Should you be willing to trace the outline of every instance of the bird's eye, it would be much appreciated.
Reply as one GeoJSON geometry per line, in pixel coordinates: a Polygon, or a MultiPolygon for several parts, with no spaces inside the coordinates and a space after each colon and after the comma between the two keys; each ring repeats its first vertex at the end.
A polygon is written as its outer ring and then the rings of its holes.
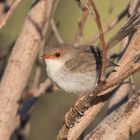
{"type": "Polygon", "coordinates": [[[58,52],[54,54],[57,58],[60,57],[60,52],[59,54],[58,52]]]}

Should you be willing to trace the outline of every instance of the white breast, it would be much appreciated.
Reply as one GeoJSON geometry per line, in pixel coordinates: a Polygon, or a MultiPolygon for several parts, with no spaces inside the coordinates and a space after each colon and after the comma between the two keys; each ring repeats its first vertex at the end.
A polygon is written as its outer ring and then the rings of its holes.
{"type": "Polygon", "coordinates": [[[68,71],[64,70],[64,63],[60,61],[51,60],[47,60],[49,61],[46,61],[47,68],[46,69],[49,77],[61,88],[67,92],[78,93],[86,93],[92,91],[94,89],[96,81],[97,81],[97,77],[96,72],[84,73],[72,73],[68,71]]]}
{"type": "Polygon", "coordinates": [[[60,61],[53,59],[49,59],[45,61],[46,65],[46,69],[47,73],[50,78],[57,76],[57,75],[60,71],[64,65],[65,64],[61,61],[60,61]]]}

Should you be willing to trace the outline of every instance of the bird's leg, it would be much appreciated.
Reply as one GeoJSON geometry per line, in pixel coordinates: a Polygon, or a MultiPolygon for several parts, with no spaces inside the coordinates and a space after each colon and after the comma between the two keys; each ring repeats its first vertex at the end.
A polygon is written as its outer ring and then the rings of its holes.
{"type": "Polygon", "coordinates": [[[84,96],[83,95],[79,97],[78,101],[78,105],[76,104],[74,105],[73,110],[77,112],[80,116],[84,116],[84,112],[90,107],[90,103],[85,103],[87,104],[83,103],[83,98],[84,96]],[[81,104],[84,108],[81,110],[79,110],[78,106],[79,108],[79,104],[81,104]]]}
{"type": "MultiPolygon", "coordinates": [[[[91,104],[90,105],[90,101],[86,100],[83,100],[85,96],[88,96],[86,95],[84,96],[83,96],[80,98],[78,100],[75,104],[70,110],[70,111],[66,113],[64,120],[65,125],[69,128],[72,128],[73,127],[75,123],[79,123],[79,119],[83,116],[84,116],[84,112],[89,108],[90,108],[91,104]]],[[[92,99],[92,97],[89,98],[92,99]]]]}

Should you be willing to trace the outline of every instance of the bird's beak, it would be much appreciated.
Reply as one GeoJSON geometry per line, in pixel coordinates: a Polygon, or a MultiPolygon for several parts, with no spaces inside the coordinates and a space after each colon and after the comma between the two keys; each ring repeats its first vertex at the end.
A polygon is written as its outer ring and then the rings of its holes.
{"type": "Polygon", "coordinates": [[[47,59],[49,57],[47,53],[44,54],[40,57],[43,59],[47,59]]]}
{"type": "Polygon", "coordinates": [[[42,57],[42,59],[53,59],[54,57],[50,55],[49,55],[46,53],[40,57],[42,57]]]}

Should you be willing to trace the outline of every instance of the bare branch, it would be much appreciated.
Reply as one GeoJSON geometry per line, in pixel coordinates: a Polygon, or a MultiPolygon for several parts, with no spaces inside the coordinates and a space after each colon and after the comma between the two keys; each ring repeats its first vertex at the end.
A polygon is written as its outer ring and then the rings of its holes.
{"type": "Polygon", "coordinates": [[[140,5],[139,7],[140,3],[140,0],[130,0],[129,13],[130,15],[136,11],[139,11],[140,5]]]}
{"type": "MultiPolygon", "coordinates": [[[[109,102],[107,114],[111,113],[112,111],[119,107],[126,102],[128,98],[128,94],[130,89],[130,78],[126,78],[128,79],[124,80],[122,84],[118,88],[114,94],[111,98],[110,102],[109,102]]],[[[129,42],[129,37],[126,37],[122,42],[122,46],[120,50],[120,54],[123,54],[124,50],[126,50],[128,46],[127,46],[129,42]]]]}
{"type": "Polygon", "coordinates": [[[32,8],[28,15],[27,19],[26,19],[22,30],[18,38],[10,57],[4,74],[1,81],[0,86],[0,95],[1,93],[0,100],[0,121],[1,119],[0,126],[0,138],[4,140],[9,140],[10,136],[13,131],[15,127],[15,117],[17,114],[18,109],[19,105],[18,102],[20,99],[21,94],[23,91],[26,85],[34,62],[40,48],[40,43],[41,45],[42,38],[44,35],[44,27],[47,31],[48,27],[50,18],[51,18],[53,7],[55,0],[41,0],[43,1],[38,1],[38,3],[32,7],[32,8]]]}
{"type": "Polygon", "coordinates": [[[113,111],[118,108],[127,101],[128,97],[128,95],[130,88],[130,82],[129,78],[125,80],[124,81],[117,90],[114,94],[113,97],[112,97],[110,102],[109,102],[107,114],[109,114],[113,111]]]}
{"type": "Polygon", "coordinates": [[[6,14],[6,15],[3,16],[1,20],[0,18],[0,29],[5,25],[7,21],[13,13],[22,0],[15,0],[12,4],[10,8],[6,14]]]}
{"type": "Polygon", "coordinates": [[[78,30],[75,36],[74,43],[72,44],[76,45],[80,45],[79,44],[83,35],[83,31],[88,17],[89,13],[87,9],[88,8],[82,8],[83,12],[82,11],[82,16],[78,24],[78,30]]]}
{"type": "MultiPolygon", "coordinates": [[[[45,90],[46,92],[48,88],[49,89],[52,85],[52,81],[50,79],[46,79],[44,82],[40,83],[39,87],[37,87],[29,91],[27,92],[29,93],[25,93],[28,95],[24,95],[26,96],[29,95],[28,98],[29,96],[32,97],[38,97],[45,93],[45,90]]],[[[25,98],[23,95],[23,99],[25,99],[25,98]]]]}
{"type": "Polygon", "coordinates": [[[110,139],[115,140],[127,140],[135,133],[140,129],[140,118],[139,120],[140,112],[140,91],[138,91],[137,94],[133,95],[129,100],[129,101],[119,108],[112,113],[108,116],[99,124],[97,128],[92,131],[84,140],[95,139],[93,140],[99,139],[106,140],[110,139]]]}
{"type": "Polygon", "coordinates": [[[107,56],[107,48],[106,43],[104,37],[103,30],[101,22],[99,13],[93,0],[87,0],[87,4],[83,3],[85,6],[94,17],[94,19],[97,25],[99,33],[100,44],[102,49],[102,65],[100,78],[100,82],[105,82],[106,80],[106,72],[107,56]]]}
{"type": "MultiPolygon", "coordinates": [[[[103,28],[103,34],[104,34],[111,30],[111,28],[112,30],[115,25],[116,25],[127,15],[128,11],[128,6],[126,9],[119,14],[116,18],[111,21],[113,22],[111,22],[107,25],[105,25],[107,26],[103,28]]],[[[86,40],[86,44],[92,44],[96,42],[99,38],[99,34],[96,35],[92,37],[87,41],[86,40]]]]}
{"type": "Polygon", "coordinates": [[[60,35],[55,22],[53,18],[52,17],[50,24],[51,22],[51,26],[54,33],[57,39],[60,43],[64,43],[64,42],[61,36],[60,35]]]}
{"type": "MultiPolygon", "coordinates": [[[[135,88],[133,79],[133,75],[131,75],[130,78],[126,79],[115,93],[112,97],[112,98],[109,104],[109,108],[108,113],[110,113],[114,110],[119,107],[123,104],[128,100],[128,94],[130,90],[131,86],[133,90],[134,88],[134,94],[135,92],[135,88]]],[[[138,1],[134,0],[132,0],[130,3],[128,8],[126,9],[128,9],[128,13],[131,15],[132,13],[133,15],[135,11],[137,11],[139,6],[138,5],[138,1]]],[[[129,43],[129,41],[130,35],[122,41],[122,46],[120,52],[120,54],[123,54],[124,50],[126,50],[129,43]]]]}

